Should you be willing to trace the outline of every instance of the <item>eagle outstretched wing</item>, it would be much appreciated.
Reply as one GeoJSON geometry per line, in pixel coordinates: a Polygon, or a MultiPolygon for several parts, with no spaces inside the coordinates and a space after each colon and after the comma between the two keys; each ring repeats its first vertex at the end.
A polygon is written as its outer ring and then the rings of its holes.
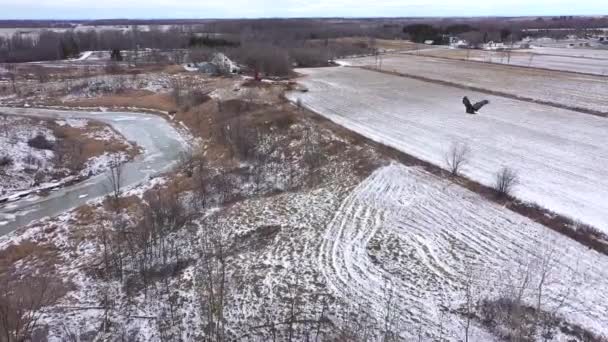
{"type": "Polygon", "coordinates": [[[484,100],[476,103],[472,105],[470,101],[467,96],[463,97],[462,102],[464,104],[466,111],[466,113],[473,114],[474,114],[479,110],[485,105],[489,103],[489,101],[488,100],[484,100]]]}
{"type": "Polygon", "coordinates": [[[489,101],[488,100],[485,100],[478,102],[473,105],[473,107],[475,111],[479,111],[482,107],[489,103],[489,101]]]}
{"type": "Polygon", "coordinates": [[[466,111],[466,113],[474,114],[475,112],[475,108],[474,110],[473,106],[469,100],[467,96],[463,97],[462,102],[464,104],[466,111]]]}

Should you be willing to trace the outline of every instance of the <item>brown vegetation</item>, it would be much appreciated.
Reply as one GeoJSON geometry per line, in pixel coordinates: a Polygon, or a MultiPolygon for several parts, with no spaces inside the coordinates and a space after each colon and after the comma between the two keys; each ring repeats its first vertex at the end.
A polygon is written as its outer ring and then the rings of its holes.
{"type": "Polygon", "coordinates": [[[84,163],[91,158],[103,155],[105,153],[112,153],[125,152],[133,157],[138,153],[138,149],[133,149],[125,142],[114,139],[108,140],[100,140],[89,137],[87,134],[110,126],[94,121],[89,121],[87,127],[84,129],[73,127],[67,125],[61,126],[53,122],[50,123],[50,127],[56,137],[57,141],[53,149],[55,153],[57,166],[66,167],[74,173],[78,172],[84,167],[84,163]]]}
{"type": "Polygon", "coordinates": [[[42,309],[47,306],[54,304],[57,300],[66,294],[69,288],[60,280],[56,278],[48,276],[40,276],[28,275],[21,279],[10,279],[0,278],[0,340],[8,342],[19,341],[29,341],[33,340],[37,329],[39,328],[39,320],[42,314],[42,309]]]}
{"type": "Polygon", "coordinates": [[[12,244],[0,251],[0,279],[11,278],[22,272],[13,268],[15,263],[20,262],[24,266],[31,262],[31,263],[35,263],[44,270],[49,271],[51,266],[57,261],[58,255],[58,250],[53,246],[39,242],[26,240],[16,244],[12,244]]]}
{"type": "Polygon", "coordinates": [[[177,106],[175,102],[169,94],[158,94],[146,91],[128,91],[123,93],[114,95],[110,95],[92,98],[81,99],[74,101],[62,102],[57,104],[78,107],[97,107],[118,108],[131,107],[156,109],[169,112],[176,110],[177,106]]]}

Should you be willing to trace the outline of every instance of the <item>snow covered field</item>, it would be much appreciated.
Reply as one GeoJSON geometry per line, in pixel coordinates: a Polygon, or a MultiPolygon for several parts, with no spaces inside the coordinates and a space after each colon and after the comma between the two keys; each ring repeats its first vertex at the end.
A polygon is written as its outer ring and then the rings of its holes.
{"type": "Polygon", "coordinates": [[[376,72],[344,67],[338,68],[304,69],[298,71],[308,75],[300,80],[310,90],[305,93],[292,93],[288,96],[294,100],[300,98],[303,104],[335,122],[366,136],[438,165],[444,165],[444,156],[454,142],[468,143],[472,152],[470,164],[463,170],[465,175],[487,185],[493,185],[496,172],[503,166],[511,167],[518,172],[521,182],[515,193],[518,198],[535,203],[608,232],[608,170],[603,166],[608,164],[608,147],[605,143],[608,120],[590,115],[498,97],[376,72]],[[475,101],[487,98],[491,103],[474,116],[465,114],[461,99],[465,94],[475,101]]]}
{"type": "Polygon", "coordinates": [[[529,49],[519,51],[531,53],[550,55],[565,56],[587,58],[591,58],[604,59],[608,60],[608,49],[600,49],[578,48],[567,48],[544,47],[533,46],[529,49]]]}
{"type": "MultiPolygon", "coordinates": [[[[386,314],[388,295],[383,289],[388,289],[395,306],[396,325],[406,329],[401,331],[409,341],[417,337],[418,328],[426,332],[433,332],[431,340],[437,340],[441,328],[448,340],[464,340],[462,317],[451,313],[464,301],[464,289],[472,283],[475,296],[490,297],[507,293],[514,287],[520,286],[526,274],[523,264],[531,274],[532,279],[524,291],[526,300],[531,302],[541,273],[537,267],[550,264],[550,271],[546,281],[546,296],[541,305],[545,310],[554,310],[565,297],[564,306],[557,312],[570,321],[604,334],[608,333],[608,294],[600,289],[608,287],[608,258],[525,218],[488,202],[478,195],[419,169],[393,164],[377,170],[347,197],[326,230],[318,258],[319,267],[326,278],[330,292],[354,305],[361,304],[381,322],[386,314]],[[449,308],[448,313],[440,311],[439,307],[449,308]]],[[[494,340],[476,328],[471,340],[478,341],[494,340]]]]}
{"type": "MultiPolygon", "coordinates": [[[[392,330],[407,341],[415,340],[420,330],[423,341],[436,341],[441,336],[447,341],[462,341],[464,319],[454,312],[463,305],[465,287],[471,284],[475,300],[505,295],[527,275],[532,276],[524,292],[525,302],[534,303],[539,272],[544,262],[548,262],[542,306],[546,310],[555,310],[562,318],[598,333],[608,334],[608,293],[600,290],[608,287],[608,258],[525,218],[490,202],[466,189],[416,168],[392,164],[379,168],[355,187],[351,175],[344,175],[343,181],[317,189],[243,201],[219,213],[214,225],[244,244],[229,262],[230,293],[226,304],[228,328],[238,334],[268,319],[280,319],[289,314],[288,299],[292,287],[301,288],[299,309],[301,317],[317,317],[319,308],[319,295],[331,296],[329,319],[340,323],[341,308],[350,308],[363,319],[369,314],[381,332],[386,311],[390,306],[392,330]],[[256,241],[252,246],[244,242],[244,238],[256,241]]],[[[132,316],[162,318],[171,310],[177,319],[171,328],[186,341],[200,334],[201,290],[190,284],[200,266],[192,264],[170,281],[169,287],[179,293],[179,304],[173,309],[161,282],[149,288],[148,299],[142,295],[132,299],[137,310],[128,310],[129,302],[122,294],[119,281],[104,283],[86,273],[83,266],[99,258],[100,246],[72,237],[74,211],[18,234],[14,233],[0,238],[0,249],[21,241],[52,241],[69,253],[75,249],[78,257],[66,256],[58,271],[79,286],[46,312],[41,321],[50,324],[50,341],[65,341],[65,328],[84,334],[103,324],[104,312],[98,308],[106,292],[115,298],[115,310],[110,311],[110,320],[137,340],[158,340],[159,326],[132,316]],[[44,233],[49,224],[60,227],[50,233],[44,233]]],[[[185,253],[201,261],[199,243],[205,230],[187,229],[169,238],[185,253]]],[[[471,341],[494,341],[498,339],[474,322],[469,337],[471,341]]],[[[80,234],[95,234],[91,227],[79,225],[80,234]]],[[[381,340],[378,336],[367,340],[381,340]]]]}
{"type": "Polygon", "coordinates": [[[534,54],[512,53],[510,58],[506,57],[503,52],[493,52],[489,51],[482,56],[476,56],[470,59],[474,60],[493,63],[505,64],[529,67],[543,68],[555,70],[595,74],[604,76],[608,76],[608,59],[605,60],[553,55],[534,54]]]}
{"type": "MultiPolygon", "coordinates": [[[[392,54],[383,56],[382,63],[382,70],[393,71],[427,78],[447,81],[468,86],[481,88],[539,100],[561,104],[573,107],[579,107],[608,113],[608,102],[605,97],[608,92],[608,78],[597,76],[575,74],[534,69],[515,68],[501,65],[477,63],[401,54],[392,54]]],[[[376,66],[375,58],[357,58],[344,61],[355,66],[376,66]]]]}
{"type": "Polygon", "coordinates": [[[582,58],[563,53],[564,49],[560,49],[562,53],[558,55],[543,54],[514,51],[509,54],[505,51],[478,50],[456,49],[436,49],[420,52],[411,52],[428,56],[440,57],[469,60],[501,64],[506,64],[518,66],[548,69],[562,71],[583,73],[608,76],[608,59],[598,59],[582,58]]]}

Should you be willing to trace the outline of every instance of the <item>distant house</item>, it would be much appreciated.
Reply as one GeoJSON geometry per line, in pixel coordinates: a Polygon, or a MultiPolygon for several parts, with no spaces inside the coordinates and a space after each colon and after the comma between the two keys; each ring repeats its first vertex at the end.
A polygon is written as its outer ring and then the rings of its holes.
{"type": "Polygon", "coordinates": [[[235,74],[240,72],[240,67],[226,56],[222,53],[216,53],[210,61],[197,63],[191,63],[186,65],[186,69],[190,71],[196,71],[207,74],[212,75],[220,75],[235,74]]]}
{"type": "Polygon", "coordinates": [[[467,48],[469,47],[469,43],[467,40],[461,39],[459,39],[454,41],[449,45],[456,48],[467,48]]]}
{"type": "Polygon", "coordinates": [[[500,42],[498,43],[496,43],[492,41],[489,42],[483,45],[483,49],[486,50],[501,50],[506,48],[505,44],[500,42]]]}
{"type": "Polygon", "coordinates": [[[220,73],[225,74],[235,74],[241,71],[240,70],[239,66],[222,53],[216,53],[210,62],[213,64],[219,69],[220,73]]]}

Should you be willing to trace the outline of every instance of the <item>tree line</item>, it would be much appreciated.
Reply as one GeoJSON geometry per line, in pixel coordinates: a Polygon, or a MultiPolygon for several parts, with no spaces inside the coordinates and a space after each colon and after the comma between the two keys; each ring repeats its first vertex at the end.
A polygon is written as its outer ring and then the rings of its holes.
{"type": "Polygon", "coordinates": [[[29,36],[16,33],[7,38],[0,37],[0,62],[7,63],[14,63],[47,60],[56,60],[77,57],[81,51],[118,50],[132,50],[148,48],[161,49],[170,49],[187,48],[189,43],[188,36],[176,29],[143,31],[134,28],[128,31],[117,31],[113,30],[103,31],[68,31],[61,33],[48,30],[41,31],[37,37],[29,36]]]}

